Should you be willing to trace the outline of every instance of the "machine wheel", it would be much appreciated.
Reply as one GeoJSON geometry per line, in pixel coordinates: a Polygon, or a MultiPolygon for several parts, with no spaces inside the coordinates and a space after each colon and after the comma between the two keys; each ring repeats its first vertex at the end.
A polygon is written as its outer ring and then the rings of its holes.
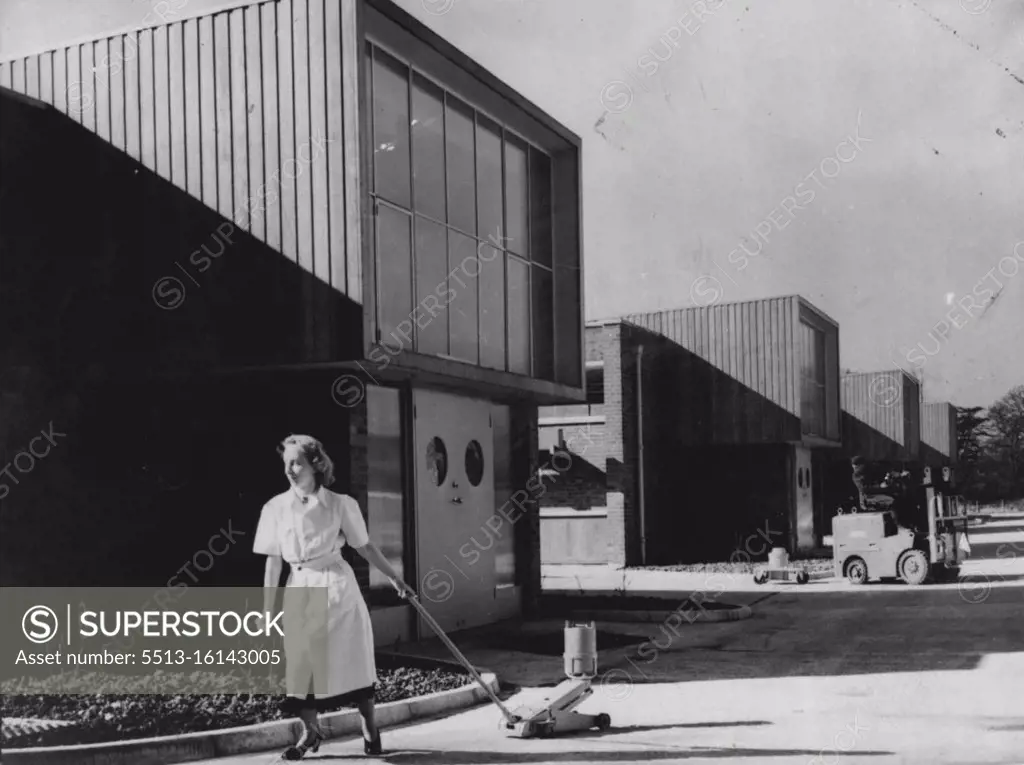
{"type": "Polygon", "coordinates": [[[611,724],[611,720],[609,715],[605,713],[599,713],[596,718],[596,725],[599,730],[604,731],[609,729],[611,724]]]}
{"type": "Polygon", "coordinates": [[[926,579],[929,572],[929,567],[927,557],[923,551],[915,549],[904,552],[901,556],[898,563],[898,572],[901,578],[909,585],[921,585],[926,579]]]}
{"type": "Polygon", "coordinates": [[[769,575],[767,570],[762,569],[755,571],[753,579],[755,584],[761,585],[766,583],[769,579],[769,575]]]}
{"type": "Polygon", "coordinates": [[[796,577],[796,582],[801,585],[806,584],[809,580],[809,575],[807,571],[799,571],[796,577]]]}
{"type": "Polygon", "coordinates": [[[865,561],[858,557],[853,557],[846,562],[845,567],[845,573],[848,580],[851,584],[858,585],[866,584],[868,576],[867,567],[865,561]]]}

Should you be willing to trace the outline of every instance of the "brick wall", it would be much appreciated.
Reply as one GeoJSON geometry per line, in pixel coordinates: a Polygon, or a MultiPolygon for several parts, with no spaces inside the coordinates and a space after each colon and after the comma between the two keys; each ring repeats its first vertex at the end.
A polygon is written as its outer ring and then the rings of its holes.
{"type": "Polygon", "coordinates": [[[687,409],[683,376],[685,367],[681,362],[683,349],[657,334],[624,323],[588,327],[586,334],[586,360],[603,362],[604,421],[603,425],[561,425],[567,440],[577,432],[577,443],[587,447],[570,469],[555,476],[558,482],[544,499],[544,506],[583,509],[607,507],[604,541],[607,563],[632,566],[641,562],[639,429],[637,421],[637,352],[643,344],[643,426],[645,446],[645,497],[647,536],[650,541],[656,533],[658,508],[669,506],[678,493],[682,475],[671,457],[682,442],[681,424],[687,409]]]}
{"type": "MultiPolygon", "coordinates": [[[[594,441],[577,470],[566,471],[565,480],[544,499],[546,507],[592,508],[603,488],[607,513],[603,543],[607,549],[606,562],[619,565],[638,565],[642,562],[639,428],[643,429],[644,529],[648,565],[726,559],[735,551],[737,537],[746,538],[768,523],[781,544],[789,532],[789,489],[785,445],[776,443],[711,447],[714,391],[729,381],[680,346],[662,336],[627,323],[587,327],[586,359],[604,362],[604,426],[590,429],[594,441]],[[637,353],[642,345],[643,420],[639,426],[637,421],[637,353]]],[[[730,412],[719,415],[736,421],[727,428],[742,434],[746,409],[738,404],[730,412]]],[[[730,395],[726,398],[738,402],[742,397],[730,395]]],[[[746,433],[751,439],[764,434],[746,433]]]]}

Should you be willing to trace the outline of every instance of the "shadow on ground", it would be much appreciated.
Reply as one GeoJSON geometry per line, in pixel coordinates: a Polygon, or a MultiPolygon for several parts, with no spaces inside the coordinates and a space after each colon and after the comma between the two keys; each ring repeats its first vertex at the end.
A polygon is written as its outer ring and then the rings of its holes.
{"type": "MultiPolygon", "coordinates": [[[[869,674],[976,670],[987,655],[1024,653],[1024,605],[1020,585],[1024,578],[1020,567],[1008,568],[998,558],[999,545],[980,544],[972,560],[989,562],[971,568],[959,583],[911,586],[876,582],[860,587],[824,586],[811,583],[768,590],[753,584],[738,591],[715,589],[723,580],[709,574],[704,595],[707,600],[751,604],[752,617],[732,622],[691,622],[682,614],[664,621],[621,623],[598,620],[598,675],[594,686],[768,678],[847,676],[869,674]]],[[[474,664],[490,669],[512,686],[535,688],[551,686],[563,680],[563,619],[554,612],[545,620],[508,622],[452,635],[454,640],[474,664]]],[[[1008,524],[1004,518],[997,528],[1024,553],[1024,517],[1008,524]]],[[[435,639],[414,646],[411,650],[446,657],[447,649],[435,639]]],[[[665,598],[666,611],[694,596],[692,588],[665,598]]]]}
{"type": "MultiPolygon", "coordinates": [[[[434,764],[442,761],[448,765],[471,765],[487,763],[546,762],[613,762],[647,760],[680,760],[692,758],[721,758],[819,756],[821,751],[798,749],[770,749],[701,747],[681,748],[675,749],[642,749],[619,751],[536,752],[413,750],[383,754],[380,758],[389,763],[413,763],[434,764]]],[[[843,756],[891,756],[894,752],[861,750],[844,752],[843,756]]],[[[367,759],[361,755],[322,755],[310,761],[331,760],[367,759]]]]}

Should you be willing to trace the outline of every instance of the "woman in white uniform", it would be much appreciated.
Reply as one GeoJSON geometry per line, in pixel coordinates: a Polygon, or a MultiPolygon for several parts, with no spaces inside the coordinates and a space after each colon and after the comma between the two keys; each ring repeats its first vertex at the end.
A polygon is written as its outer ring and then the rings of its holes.
{"type": "Polygon", "coordinates": [[[282,708],[287,715],[299,715],[304,728],[301,740],[282,754],[283,759],[299,760],[309,751],[317,752],[324,735],[318,723],[319,711],[354,701],[361,715],[365,754],[381,754],[380,735],[374,720],[374,686],[376,679],[373,633],[369,612],[352,569],[340,553],[345,543],[386,575],[403,598],[413,594],[369,538],[359,505],[352,497],[328,490],[333,481],[333,464],[319,441],[309,436],[292,435],[278,446],[290,488],[263,505],[254,541],[253,552],[267,556],[264,581],[268,594],[267,611],[276,612],[272,601],[285,560],[292,566],[284,594],[287,696],[282,708]],[[300,588],[327,588],[326,615],[322,599],[308,598],[300,588]]]}

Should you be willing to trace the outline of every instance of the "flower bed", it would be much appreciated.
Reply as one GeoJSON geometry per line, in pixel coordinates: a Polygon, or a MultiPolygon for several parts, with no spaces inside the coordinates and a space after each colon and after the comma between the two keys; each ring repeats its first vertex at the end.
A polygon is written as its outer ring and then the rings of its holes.
{"type": "MultiPolygon", "coordinates": [[[[633,567],[627,570],[672,571],[691,573],[726,574],[753,574],[756,569],[768,566],[768,561],[738,561],[736,562],[710,562],[661,566],[633,567]]],[[[832,570],[834,564],[832,558],[816,559],[789,560],[787,567],[810,572],[827,572],[832,570]]]]}
{"type": "MultiPolygon", "coordinates": [[[[283,719],[278,707],[282,697],[274,695],[203,693],[222,681],[222,677],[199,673],[179,674],[163,672],[159,678],[160,687],[172,690],[187,688],[193,691],[157,695],[150,693],[97,694],[45,694],[45,680],[29,687],[34,692],[2,695],[2,718],[27,718],[71,721],[72,726],[30,732],[8,739],[5,729],[4,748],[16,748],[86,744],[222,729],[283,719]]],[[[401,666],[386,668],[377,667],[376,703],[405,700],[445,690],[459,688],[474,682],[468,675],[445,669],[401,666]]],[[[81,675],[82,688],[88,688],[89,674],[81,675]]],[[[66,688],[66,679],[59,687],[66,688]]]]}

